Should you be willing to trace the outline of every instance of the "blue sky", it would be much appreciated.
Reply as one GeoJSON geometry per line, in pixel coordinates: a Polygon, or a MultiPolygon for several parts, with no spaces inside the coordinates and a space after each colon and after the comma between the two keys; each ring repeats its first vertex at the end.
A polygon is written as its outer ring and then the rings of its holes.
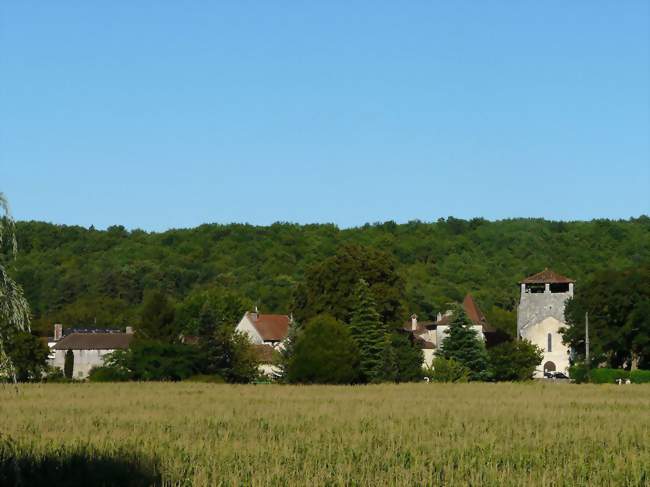
{"type": "Polygon", "coordinates": [[[170,1],[53,2],[8,0],[0,5],[0,190],[9,196],[16,218],[105,227],[114,223],[153,231],[213,222],[333,222],[345,227],[376,221],[434,220],[448,215],[496,219],[521,216],[557,219],[625,218],[650,213],[650,11],[648,1],[503,2],[261,1],[174,2],[170,1]]]}

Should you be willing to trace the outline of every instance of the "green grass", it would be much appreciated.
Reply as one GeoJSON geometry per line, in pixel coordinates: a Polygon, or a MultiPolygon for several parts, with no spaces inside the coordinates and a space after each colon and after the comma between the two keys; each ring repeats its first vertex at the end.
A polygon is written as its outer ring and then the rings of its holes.
{"type": "Polygon", "coordinates": [[[60,384],[22,385],[17,395],[11,387],[0,388],[0,485],[10,482],[18,464],[24,484],[35,483],[57,471],[74,485],[84,485],[93,471],[118,473],[95,474],[94,484],[123,485],[125,475],[136,485],[407,485],[648,485],[650,481],[650,387],[642,385],[496,384],[418,384],[339,387],[331,386],[240,386],[194,383],[126,383],[118,384],[60,384]],[[78,484],[71,477],[88,465],[78,484]]]}

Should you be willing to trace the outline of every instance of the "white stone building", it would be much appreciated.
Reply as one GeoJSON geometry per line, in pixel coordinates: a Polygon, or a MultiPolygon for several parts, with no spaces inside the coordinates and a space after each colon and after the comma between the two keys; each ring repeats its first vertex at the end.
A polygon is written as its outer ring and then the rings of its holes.
{"type": "Polygon", "coordinates": [[[570,348],[562,343],[562,336],[558,331],[566,325],[564,312],[567,300],[573,296],[575,281],[545,268],[545,270],[526,278],[520,282],[520,302],[518,307],[517,332],[519,338],[527,339],[544,350],[544,357],[540,366],[535,373],[535,377],[542,378],[545,372],[559,371],[568,375],[570,348]]]}
{"type": "Polygon", "coordinates": [[[92,368],[104,365],[104,360],[107,355],[117,350],[127,349],[133,338],[133,330],[128,326],[125,333],[112,330],[76,330],[64,336],[61,325],[55,325],[55,332],[52,342],[50,360],[50,365],[64,370],[66,352],[72,350],[74,358],[73,375],[74,379],[85,379],[92,368]]]}
{"type": "MultiPolygon", "coordinates": [[[[424,356],[423,366],[427,367],[431,365],[437,351],[440,347],[449,330],[449,327],[452,321],[453,312],[449,310],[444,313],[438,313],[436,321],[432,321],[418,322],[418,318],[415,314],[411,316],[411,322],[404,324],[404,330],[412,334],[417,345],[422,349],[424,356]]],[[[499,341],[503,337],[489,323],[471,294],[468,293],[464,299],[462,305],[465,312],[472,323],[474,329],[478,335],[490,345],[499,341]]]]}
{"type": "Polygon", "coordinates": [[[293,320],[290,316],[278,314],[260,314],[257,309],[253,312],[246,312],[236,327],[236,331],[246,334],[255,348],[257,356],[260,361],[260,372],[270,377],[275,376],[279,371],[276,363],[277,354],[283,349],[283,342],[287,336],[289,328],[293,320]]]}

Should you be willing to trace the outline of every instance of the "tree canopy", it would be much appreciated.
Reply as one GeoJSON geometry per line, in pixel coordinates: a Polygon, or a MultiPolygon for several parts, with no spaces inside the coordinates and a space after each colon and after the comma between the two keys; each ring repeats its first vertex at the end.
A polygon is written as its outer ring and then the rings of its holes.
{"type": "Polygon", "coordinates": [[[206,224],[198,227],[157,233],[114,226],[105,230],[36,222],[16,222],[19,253],[15,261],[4,261],[9,275],[22,285],[35,317],[31,326],[44,336],[51,332],[52,323],[74,326],[122,327],[137,324],[145,292],[159,290],[180,306],[190,296],[211,289],[227,290],[267,312],[291,313],[304,323],[304,316],[328,311],[344,321],[350,319],[354,286],[361,277],[369,283],[384,323],[406,320],[411,313],[417,313],[421,320],[432,319],[451,302],[460,302],[468,291],[472,293],[488,316],[512,331],[515,307],[519,297],[518,280],[547,267],[577,280],[576,295],[581,294],[583,285],[595,273],[606,268],[620,270],[650,263],[650,217],[618,221],[556,222],[539,219],[515,219],[498,221],[445,219],[432,223],[414,221],[403,224],[387,222],[346,229],[327,224],[309,225],[278,223],[268,226],[206,224]],[[332,275],[341,277],[341,286],[331,287],[332,275]],[[492,313],[493,306],[510,314],[492,313]],[[388,282],[388,289],[377,287],[379,282],[388,282]],[[325,294],[324,302],[315,297],[325,294]]]}

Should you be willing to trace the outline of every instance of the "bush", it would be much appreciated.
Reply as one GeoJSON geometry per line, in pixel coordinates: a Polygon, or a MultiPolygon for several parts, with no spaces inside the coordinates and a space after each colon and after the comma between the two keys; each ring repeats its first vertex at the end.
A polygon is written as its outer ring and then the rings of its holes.
{"type": "Polygon", "coordinates": [[[650,370],[635,370],[630,372],[630,376],[631,382],[637,384],[646,383],[650,383],[650,370]]]}
{"type": "Polygon", "coordinates": [[[328,315],[320,315],[308,322],[304,330],[297,338],[293,356],[289,361],[288,374],[288,380],[292,383],[310,383],[349,384],[359,380],[359,351],[347,328],[343,323],[328,315]]]}
{"type": "Polygon", "coordinates": [[[471,375],[471,370],[454,359],[446,359],[442,357],[438,357],[433,360],[432,366],[424,370],[424,375],[428,377],[435,382],[467,382],[471,375]]]}
{"type": "Polygon", "coordinates": [[[593,368],[590,373],[590,381],[594,383],[615,383],[617,379],[625,379],[629,378],[630,373],[627,371],[622,369],[602,368],[593,368]]]}
{"type": "Polygon", "coordinates": [[[589,382],[588,369],[583,365],[574,365],[569,368],[569,376],[574,382],[579,384],[589,382]]]}
{"type": "Polygon", "coordinates": [[[506,342],[494,347],[489,350],[489,355],[490,367],[493,379],[499,381],[519,381],[532,379],[534,373],[537,366],[541,363],[543,356],[543,351],[537,346],[526,340],[516,340],[518,341],[506,342]]]}
{"type": "Polygon", "coordinates": [[[88,378],[90,382],[121,382],[129,380],[129,375],[122,370],[115,367],[103,366],[95,367],[90,370],[88,378]]]}

